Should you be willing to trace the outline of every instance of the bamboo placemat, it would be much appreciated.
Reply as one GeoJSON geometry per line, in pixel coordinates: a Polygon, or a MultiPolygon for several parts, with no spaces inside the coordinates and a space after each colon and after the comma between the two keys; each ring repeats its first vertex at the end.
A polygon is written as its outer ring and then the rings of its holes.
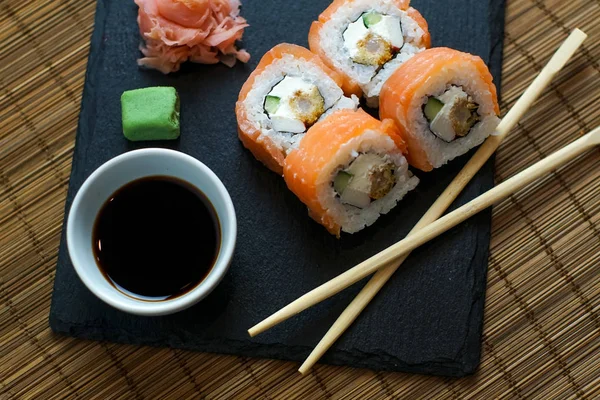
{"type": "MultiPolygon", "coordinates": [[[[318,365],[307,377],[299,376],[293,363],[84,341],[52,334],[48,326],[48,314],[64,206],[95,6],[94,1],[0,0],[0,399],[43,398],[130,398],[143,399],[174,398],[359,399],[382,398],[517,398],[526,399],[599,398],[600,386],[600,151],[591,152],[494,208],[493,227],[481,367],[475,376],[457,380],[318,365]]],[[[572,28],[580,27],[590,36],[581,50],[498,151],[496,162],[498,183],[554,151],[600,123],[600,0],[508,0],[503,71],[503,112],[511,106],[572,28]]]]}

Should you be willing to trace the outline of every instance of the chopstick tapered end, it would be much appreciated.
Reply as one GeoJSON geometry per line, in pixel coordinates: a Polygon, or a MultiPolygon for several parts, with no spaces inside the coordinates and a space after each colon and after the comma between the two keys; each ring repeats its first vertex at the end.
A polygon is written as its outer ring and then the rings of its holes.
{"type": "Polygon", "coordinates": [[[277,324],[278,323],[276,319],[275,320],[274,315],[272,315],[249,329],[248,330],[250,337],[253,337],[271,328],[277,324]]]}
{"type": "Polygon", "coordinates": [[[333,343],[337,337],[333,338],[333,341],[328,345],[325,344],[326,340],[324,340],[328,337],[329,333],[328,333],[315,348],[306,359],[303,363],[298,370],[304,376],[317,362],[325,352],[333,343]]]}
{"type": "Polygon", "coordinates": [[[575,28],[572,33],[574,35],[580,36],[581,40],[585,40],[588,36],[585,32],[578,28],[575,28]]]}
{"type": "Polygon", "coordinates": [[[558,73],[566,64],[586,39],[588,35],[578,28],[575,28],[569,35],[553,56],[547,67],[555,73],[558,73]]]}
{"type": "Polygon", "coordinates": [[[307,365],[307,362],[305,361],[298,370],[299,373],[303,375],[307,375],[306,374],[312,367],[312,363],[311,365],[307,365]]]}

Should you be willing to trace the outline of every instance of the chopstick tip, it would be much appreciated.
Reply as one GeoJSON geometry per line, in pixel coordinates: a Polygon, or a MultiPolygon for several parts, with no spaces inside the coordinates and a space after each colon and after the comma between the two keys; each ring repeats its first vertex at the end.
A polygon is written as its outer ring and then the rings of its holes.
{"type": "Polygon", "coordinates": [[[305,361],[305,363],[301,365],[301,366],[298,370],[298,371],[301,375],[305,375],[310,369],[310,366],[307,366],[305,361]]]}
{"type": "Polygon", "coordinates": [[[573,34],[580,36],[582,39],[583,40],[587,38],[589,36],[586,33],[579,28],[575,28],[572,33],[573,34]]]}

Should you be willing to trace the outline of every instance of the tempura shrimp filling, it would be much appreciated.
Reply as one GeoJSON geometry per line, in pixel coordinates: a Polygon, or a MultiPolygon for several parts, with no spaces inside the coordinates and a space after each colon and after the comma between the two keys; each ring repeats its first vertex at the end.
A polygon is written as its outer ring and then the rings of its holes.
{"type": "Polygon", "coordinates": [[[382,86],[398,67],[428,46],[428,33],[414,17],[416,13],[415,9],[401,10],[393,0],[355,0],[339,8],[323,24],[318,36],[319,46],[328,58],[334,69],[341,71],[359,87],[370,107],[378,107],[378,99],[382,86]]]}
{"type": "Polygon", "coordinates": [[[340,168],[335,177],[333,182],[333,186],[337,196],[339,196],[341,203],[362,209],[370,205],[371,201],[377,200],[384,197],[389,193],[396,183],[396,178],[395,174],[396,166],[392,160],[388,155],[382,155],[375,153],[363,153],[354,158],[348,165],[340,168]]]}
{"type": "Polygon", "coordinates": [[[370,9],[370,11],[364,13],[355,21],[348,25],[347,29],[343,32],[344,46],[351,58],[355,63],[372,66],[379,68],[392,59],[401,49],[404,44],[404,40],[400,18],[396,16],[382,14],[370,9]]]}
{"type": "Polygon", "coordinates": [[[385,214],[395,207],[398,201],[417,186],[419,180],[409,171],[406,159],[392,138],[377,131],[367,130],[355,137],[341,146],[337,154],[327,164],[317,180],[319,202],[328,210],[329,215],[333,216],[344,232],[353,233],[375,222],[381,214],[385,214]]]}
{"type": "Polygon", "coordinates": [[[423,106],[423,114],[429,124],[429,130],[438,138],[448,143],[453,141],[458,138],[467,136],[475,126],[482,119],[478,112],[479,106],[474,100],[472,96],[465,92],[461,86],[449,85],[447,89],[439,95],[435,96],[428,96],[426,103],[423,106]]]}
{"type": "Polygon", "coordinates": [[[296,77],[285,76],[282,81],[276,84],[265,98],[264,104],[264,108],[270,119],[275,130],[283,132],[298,133],[303,133],[318,120],[325,111],[325,101],[317,86],[300,78],[296,77]]]}
{"type": "Polygon", "coordinates": [[[358,99],[354,96],[350,98],[345,96],[336,82],[317,64],[302,58],[297,58],[290,54],[286,54],[270,63],[255,80],[254,84],[243,103],[247,113],[249,121],[253,127],[261,132],[261,136],[267,138],[286,154],[296,147],[306,131],[315,123],[336,110],[344,108],[356,109],[358,105],[358,99]]]}
{"type": "Polygon", "coordinates": [[[428,77],[426,83],[416,87],[410,98],[410,104],[404,117],[407,121],[411,121],[407,135],[414,141],[418,141],[421,149],[426,153],[427,160],[434,168],[438,168],[455,158],[465,153],[470,149],[479,145],[489,136],[493,134],[500,120],[496,114],[492,93],[487,82],[483,78],[476,65],[467,61],[454,62],[447,65],[436,74],[428,77]],[[432,97],[445,105],[435,104],[435,100],[431,101],[432,97]],[[447,111],[440,113],[445,106],[447,111]],[[432,124],[439,114],[440,118],[432,124]]]}

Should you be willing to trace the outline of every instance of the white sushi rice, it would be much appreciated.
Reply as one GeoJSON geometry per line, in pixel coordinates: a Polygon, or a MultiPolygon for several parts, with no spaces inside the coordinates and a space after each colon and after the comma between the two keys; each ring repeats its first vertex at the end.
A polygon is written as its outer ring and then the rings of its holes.
{"type": "Polygon", "coordinates": [[[372,107],[378,107],[378,98],[382,85],[397,68],[415,54],[424,50],[422,43],[422,38],[425,33],[414,19],[408,16],[407,12],[398,9],[392,0],[356,0],[338,9],[332,16],[330,20],[324,23],[320,33],[319,41],[323,50],[329,57],[336,69],[341,71],[357,82],[363,91],[368,105],[372,107]],[[344,45],[343,33],[351,23],[355,21],[364,13],[371,10],[386,15],[399,16],[404,38],[404,45],[398,54],[378,71],[378,67],[354,63],[344,45]]]}
{"type": "Polygon", "coordinates": [[[264,70],[255,80],[252,88],[243,103],[243,107],[247,110],[248,119],[256,129],[260,130],[261,134],[271,139],[275,145],[284,151],[286,155],[297,146],[305,133],[296,134],[276,131],[273,127],[270,119],[264,109],[265,98],[276,84],[286,76],[301,78],[307,82],[316,85],[324,99],[326,112],[319,118],[322,119],[335,110],[343,108],[357,109],[358,105],[358,97],[349,98],[344,96],[343,92],[333,79],[322,70],[318,65],[303,58],[296,58],[291,55],[287,54],[268,65],[264,70]]]}
{"type": "Polygon", "coordinates": [[[413,98],[410,111],[407,116],[408,121],[414,121],[410,134],[416,137],[427,154],[429,162],[434,168],[438,168],[457,157],[466,153],[472,148],[481,144],[489,135],[493,134],[500,120],[495,113],[492,96],[488,85],[481,77],[480,73],[472,63],[454,63],[441,70],[436,76],[430,76],[426,84],[418,88],[413,98]],[[479,105],[478,112],[481,119],[466,136],[456,139],[449,143],[440,139],[431,132],[429,124],[423,113],[423,107],[427,102],[429,96],[439,96],[453,85],[457,86],[473,98],[473,101],[479,105]]]}
{"type": "Polygon", "coordinates": [[[388,213],[408,192],[416,187],[419,181],[408,169],[407,161],[391,138],[376,131],[369,130],[345,143],[323,169],[316,182],[318,188],[317,193],[319,201],[328,212],[341,227],[342,231],[349,233],[355,233],[367,226],[371,225],[378,219],[380,215],[388,213]],[[339,170],[350,164],[360,153],[375,153],[382,156],[386,155],[393,161],[396,166],[395,170],[396,184],[388,194],[382,198],[371,202],[369,206],[362,209],[341,203],[339,196],[337,196],[332,184],[339,170]]]}

